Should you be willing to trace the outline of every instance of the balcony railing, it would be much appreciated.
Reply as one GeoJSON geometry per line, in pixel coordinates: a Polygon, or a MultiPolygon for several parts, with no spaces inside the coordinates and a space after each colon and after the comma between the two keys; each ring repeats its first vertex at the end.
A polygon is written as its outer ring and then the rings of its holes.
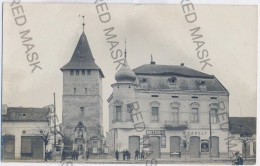
{"type": "Polygon", "coordinates": [[[188,121],[177,121],[179,122],[171,121],[165,121],[165,129],[170,130],[181,130],[188,129],[189,127],[188,121]]]}

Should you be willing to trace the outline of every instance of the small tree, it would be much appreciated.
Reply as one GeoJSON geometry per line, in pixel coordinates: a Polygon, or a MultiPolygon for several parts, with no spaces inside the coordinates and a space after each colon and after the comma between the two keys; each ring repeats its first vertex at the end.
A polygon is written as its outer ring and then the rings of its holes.
{"type": "Polygon", "coordinates": [[[47,128],[37,128],[36,131],[35,136],[38,136],[43,140],[44,144],[44,153],[45,151],[44,157],[45,155],[44,160],[47,161],[47,146],[50,140],[51,135],[54,134],[50,131],[49,127],[45,127],[47,128]]]}
{"type": "Polygon", "coordinates": [[[244,148],[245,160],[247,157],[247,147],[246,149],[247,145],[248,143],[249,145],[249,143],[254,141],[254,139],[247,137],[239,137],[234,139],[238,140],[237,141],[241,142],[244,148]]]}

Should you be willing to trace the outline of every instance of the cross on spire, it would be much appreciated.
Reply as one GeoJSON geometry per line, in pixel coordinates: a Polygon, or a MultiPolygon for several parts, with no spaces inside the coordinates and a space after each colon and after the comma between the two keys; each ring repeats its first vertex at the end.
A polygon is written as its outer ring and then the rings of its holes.
{"type": "Polygon", "coordinates": [[[83,25],[83,33],[84,31],[85,24],[84,21],[84,17],[86,16],[82,16],[83,20],[82,27],[83,25]]]}

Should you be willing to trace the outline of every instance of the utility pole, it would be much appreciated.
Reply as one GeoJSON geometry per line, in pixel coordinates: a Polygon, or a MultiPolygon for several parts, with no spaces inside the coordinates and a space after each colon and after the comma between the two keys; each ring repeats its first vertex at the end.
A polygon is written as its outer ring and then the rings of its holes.
{"type": "Polygon", "coordinates": [[[211,110],[209,110],[209,122],[210,136],[209,140],[210,142],[209,149],[210,155],[210,159],[212,159],[212,135],[211,122],[211,110]]]}
{"type": "Polygon", "coordinates": [[[56,109],[55,96],[55,92],[54,94],[54,146],[56,149],[56,109]]]}

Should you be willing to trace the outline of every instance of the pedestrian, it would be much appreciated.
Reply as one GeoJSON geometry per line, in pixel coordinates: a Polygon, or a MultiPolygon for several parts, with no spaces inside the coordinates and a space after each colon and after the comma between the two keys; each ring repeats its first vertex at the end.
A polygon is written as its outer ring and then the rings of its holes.
{"type": "Polygon", "coordinates": [[[86,153],[86,160],[90,159],[89,158],[89,150],[87,150],[86,153]]]}
{"type": "Polygon", "coordinates": [[[126,151],[124,149],[123,151],[123,160],[125,160],[126,155],[126,151]]]}
{"type": "Polygon", "coordinates": [[[76,160],[78,160],[78,159],[79,154],[77,150],[75,154],[76,160]]]}
{"type": "Polygon", "coordinates": [[[66,160],[65,159],[66,154],[64,150],[62,152],[62,161],[66,160]]]}
{"type": "Polygon", "coordinates": [[[144,160],[144,154],[145,154],[144,150],[142,150],[141,155],[141,160],[144,160]]]}
{"type": "Polygon", "coordinates": [[[240,152],[236,152],[235,155],[236,159],[235,157],[235,161],[234,164],[237,165],[243,165],[243,161],[242,156],[238,153],[240,152]]]}
{"type": "Polygon", "coordinates": [[[138,160],[139,155],[139,151],[140,150],[136,149],[135,154],[135,160],[138,160]]]}
{"type": "Polygon", "coordinates": [[[72,156],[72,160],[75,160],[75,150],[73,150],[71,154],[72,156]]]}
{"type": "Polygon", "coordinates": [[[119,159],[119,153],[117,149],[115,153],[116,158],[117,162],[119,159]]]}

